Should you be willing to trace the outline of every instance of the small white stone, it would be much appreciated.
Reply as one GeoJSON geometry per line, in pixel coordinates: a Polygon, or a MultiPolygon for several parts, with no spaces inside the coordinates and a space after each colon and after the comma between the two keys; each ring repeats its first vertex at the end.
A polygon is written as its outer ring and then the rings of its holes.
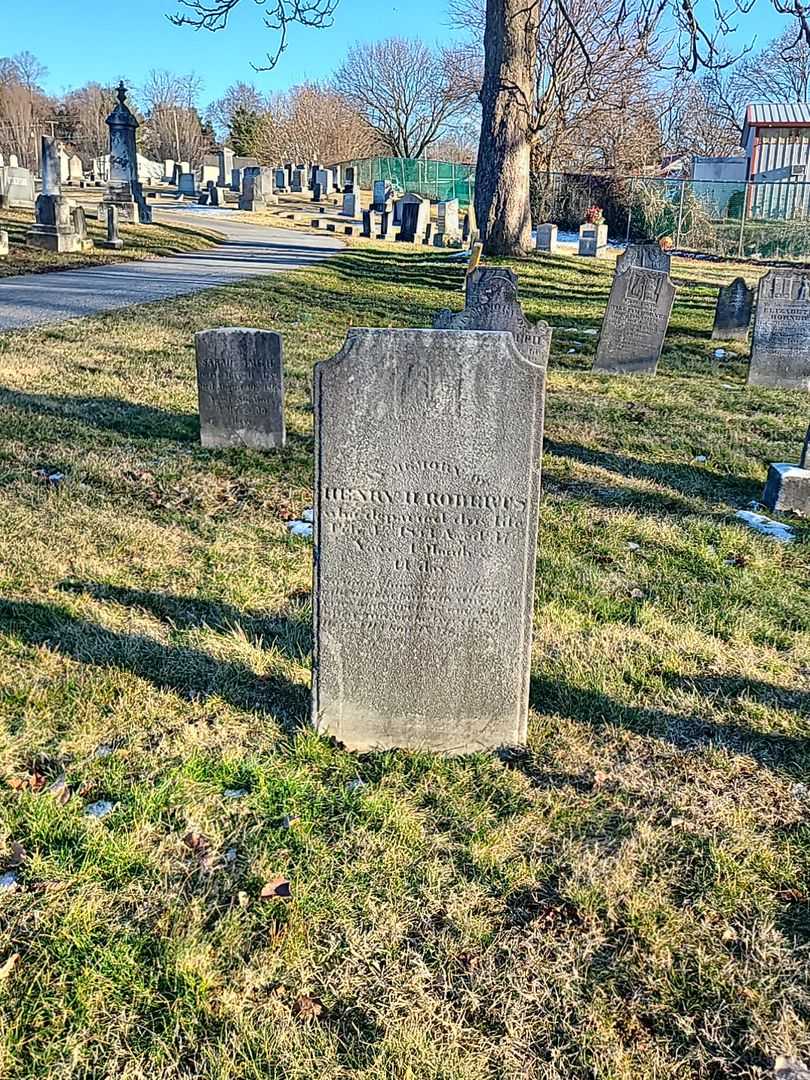
{"type": "Polygon", "coordinates": [[[287,522],[287,526],[292,535],[305,538],[311,538],[313,535],[313,525],[309,523],[300,520],[298,521],[287,522]]]}
{"type": "Polygon", "coordinates": [[[640,545],[635,542],[628,542],[626,546],[627,550],[635,552],[640,550],[640,545]]]}
{"type": "Polygon", "coordinates": [[[786,525],[768,518],[763,515],[741,510],[736,512],[736,518],[740,520],[759,533],[773,538],[782,543],[792,543],[795,539],[795,535],[792,529],[786,525]]]}
{"type": "Polygon", "coordinates": [[[301,516],[301,520],[306,523],[312,523],[314,519],[314,512],[313,508],[307,508],[302,512],[301,516]]]}
{"type": "Polygon", "coordinates": [[[705,463],[708,459],[706,455],[698,455],[693,458],[693,463],[705,463]]]}
{"type": "Polygon", "coordinates": [[[245,797],[248,793],[246,789],[226,789],[223,793],[223,797],[230,799],[239,799],[245,797]]]}
{"type": "Polygon", "coordinates": [[[0,891],[15,891],[18,887],[17,873],[10,871],[0,876],[0,891]]]}
{"type": "Polygon", "coordinates": [[[101,800],[87,806],[84,816],[95,819],[100,819],[105,817],[112,813],[115,808],[115,803],[105,800],[101,800]]]}
{"type": "Polygon", "coordinates": [[[721,348],[717,348],[714,352],[714,357],[717,359],[723,359],[727,354],[725,349],[721,348]]]}

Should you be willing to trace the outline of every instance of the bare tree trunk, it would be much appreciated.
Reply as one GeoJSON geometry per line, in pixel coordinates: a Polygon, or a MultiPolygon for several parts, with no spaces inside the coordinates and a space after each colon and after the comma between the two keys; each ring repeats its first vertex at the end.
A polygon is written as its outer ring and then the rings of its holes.
{"type": "Polygon", "coordinates": [[[481,92],[482,128],[477,161],[475,205],[477,221],[485,251],[492,255],[517,255],[531,248],[531,219],[529,193],[532,107],[537,59],[538,0],[487,0],[486,13],[484,78],[481,92]]]}

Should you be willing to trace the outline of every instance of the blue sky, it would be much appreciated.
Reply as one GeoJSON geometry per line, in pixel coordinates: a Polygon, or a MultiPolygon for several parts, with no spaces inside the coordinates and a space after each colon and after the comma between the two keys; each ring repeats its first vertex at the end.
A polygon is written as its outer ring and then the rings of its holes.
{"type": "MultiPolygon", "coordinates": [[[[304,80],[324,78],[333,70],[351,43],[399,34],[433,41],[450,38],[446,0],[394,0],[393,6],[384,0],[341,0],[334,28],[319,31],[293,27],[288,50],[272,73],[253,73],[249,62],[261,63],[272,40],[272,33],[264,28],[260,7],[252,0],[242,0],[228,30],[216,34],[173,27],[164,16],[177,8],[173,0],[37,0],[30,4],[0,0],[4,9],[0,29],[0,55],[11,55],[24,49],[33,53],[50,69],[45,88],[53,94],[89,81],[111,82],[122,77],[137,86],[152,68],[166,68],[180,72],[196,71],[204,80],[203,103],[217,98],[235,80],[253,81],[264,91],[279,89],[304,80]]],[[[753,12],[737,18],[736,44],[749,41],[756,35],[762,45],[788,24],[773,12],[768,0],[759,0],[753,12]]]]}

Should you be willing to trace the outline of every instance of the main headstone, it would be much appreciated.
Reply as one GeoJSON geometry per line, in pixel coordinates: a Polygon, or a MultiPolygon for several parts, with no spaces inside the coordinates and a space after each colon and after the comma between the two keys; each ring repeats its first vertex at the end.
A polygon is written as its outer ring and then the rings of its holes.
{"type": "Polygon", "coordinates": [[[760,279],[754,325],[748,382],[754,386],[810,391],[810,272],[797,269],[773,269],[760,279]]]}
{"type": "Polygon", "coordinates": [[[34,223],[27,235],[26,242],[29,247],[42,249],[61,254],[83,252],[93,246],[87,238],[84,212],[70,199],[63,196],[61,192],[59,147],[55,138],[42,135],[41,140],[42,174],[42,190],[36,201],[34,223]]]}
{"type": "Polygon", "coordinates": [[[461,753],[519,744],[526,738],[541,447],[543,371],[526,360],[508,333],[352,329],[339,355],[316,366],[314,384],[316,449],[313,721],[317,730],[329,733],[352,750],[399,747],[461,753]]]}
{"type": "Polygon", "coordinates": [[[265,330],[240,328],[221,328],[199,332],[195,335],[201,438],[202,447],[243,447],[263,450],[282,447],[285,441],[282,339],[279,334],[265,330]]]}
{"type": "Polygon", "coordinates": [[[517,346],[530,362],[542,370],[547,369],[551,340],[551,328],[545,323],[530,324],[524,315],[517,293],[517,281],[512,271],[495,268],[480,268],[469,276],[475,278],[464,309],[457,313],[445,309],[438,313],[434,321],[434,329],[444,329],[461,331],[506,331],[512,334],[517,346]]]}
{"type": "Polygon", "coordinates": [[[593,371],[598,373],[654,375],[662,349],[676,290],[668,275],[659,271],[633,266],[623,272],[615,274],[602,326],[593,371]]]}
{"type": "Polygon", "coordinates": [[[770,464],[766,485],[762,499],[763,504],[778,512],[791,512],[806,517],[810,517],[810,426],[808,428],[798,466],[784,463],[770,464]]]}
{"type": "Polygon", "coordinates": [[[620,274],[634,266],[669,274],[671,269],[671,256],[669,252],[663,250],[657,242],[629,244],[624,251],[618,257],[616,263],[616,273],[620,274]]]}
{"type": "Polygon", "coordinates": [[[719,289],[712,334],[713,339],[747,341],[754,299],[754,290],[749,288],[742,277],[737,277],[733,282],[719,289]]]}
{"type": "Polygon", "coordinates": [[[126,89],[122,81],[117,88],[117,104],[106,120],[109,130],[110,145],[108,185],[102,202],[101,215],[106,214],[106,206],[115,204],[118,208],[120,220],[132,223],[151,224],[152,212],[144,196],[138,173],[138,158],[136,144],[136,134],[139,124],[126,102],[126,89]]]}
{"type": "Polygon", "coordinates": [[[345,216],[352,218],[356,218],[360,211],[360,199],[358,193],[348,193],[343,195],[343,201],[341,213],[345,216]]]}

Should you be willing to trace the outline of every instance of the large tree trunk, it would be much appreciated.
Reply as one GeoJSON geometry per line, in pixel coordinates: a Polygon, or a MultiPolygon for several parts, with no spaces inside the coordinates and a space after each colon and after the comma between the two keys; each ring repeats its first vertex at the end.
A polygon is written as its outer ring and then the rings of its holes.
{"type": "Polygon", "coordinates": [[[535,86],[539,0],[487,0],[485,39],[485,69],[481,94],[482,110],[482,128],[477,160],[475,204],[477,222],[486,253],[493,255],[515,255],[527,252],[531,247],[531,219],[529,193],[532,105],[535,86]]]}

